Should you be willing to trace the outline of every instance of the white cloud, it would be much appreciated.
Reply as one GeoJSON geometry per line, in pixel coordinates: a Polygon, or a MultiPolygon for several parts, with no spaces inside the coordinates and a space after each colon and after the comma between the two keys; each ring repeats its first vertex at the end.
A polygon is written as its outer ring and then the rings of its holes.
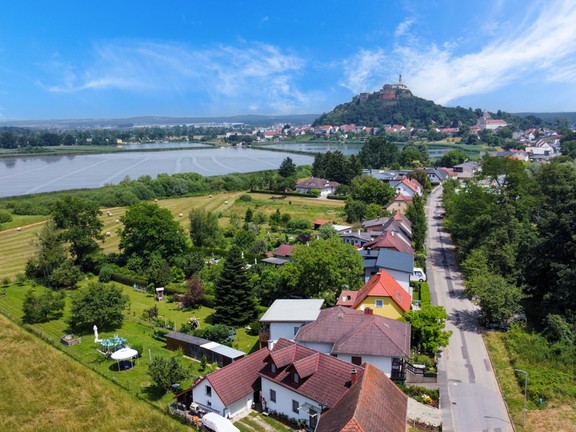
{"type": "Polygon", "coordinates": [[[372,91],[383,84],[383,80],[388,74],[386,67],[386,57],[385,52],[380,48],[375,50],[362,50],[354,57],[344,62],[344,69],[345,79],[339,84],[349,89],[356,94],[361,92],[372,91]]]}
{"type": "MultiPolygon", "coordinates": [[[[497,36],[487,40],[483,48],[476,52],[458,55],[454,54],[452,41],[446,41],[442,46],[421,43],[396,46],[387,56],[380,48],[372,51],[363,50],[345,65],[344,72],[346,79],[344,86],[357,93],[371,86],[375,80],[382,84],[384,79],[395,75],[396,70],[401,71],[406,83],[415,94],[444,104],[461,97],[489,92],[517,80],[527,81],[541,76],[552,81],[575,82],[576,68],[570,59],[576,54],[576,3],[572,0],[559,0],[553,2],[537,2],[526,6],[526,15],[521,17],[517,25],[507,25],[500,28],[497,36]]],[[[457,47],[461,52],[464,47],[460,42],[457,47]]]]}
{"type": "Polygon", "coordinates": [[[61,61],[43,65],[45,69],[57,77],[57,84],[42,84],[48,91],[58,93],[72,93],[90,90],[118,90],[144,92],[203,93],[217,101],[219,95],[230,99],[230,105],[235,104],[234,97],[248,102],[246,99],[259,100],[259,105],[281,108],[296,106],[309,100],[309,96],[298,90],[295,83],[299,73],[305,66],[304,60],[298,56],[285,53],[275,46],[258,43],[243,43],[239,46],[221,45],[203,49],[196,49],[178,44],[144,42],[105,43],[95,46],[91,62],[80,71],[80,65],[66,65],[61,61]]]}
{"type": "Polygon", "coordinates": [[[397,38],[402,36],[406,34],[410,27],[415,23],[415,19],[411,17],[407,18],[398,25],[395,30],[394,35],[397,38]]]}

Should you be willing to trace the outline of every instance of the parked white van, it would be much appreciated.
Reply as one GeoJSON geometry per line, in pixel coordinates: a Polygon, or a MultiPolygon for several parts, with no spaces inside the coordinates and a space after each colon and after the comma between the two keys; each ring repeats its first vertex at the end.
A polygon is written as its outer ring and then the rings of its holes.
{"type": "Polygon", "coordinates": [[[427,276],[422,268],[415,268],[414,267],[413,272],[410,276],[410,281],[423,282],[427,281],[427,276]]]}

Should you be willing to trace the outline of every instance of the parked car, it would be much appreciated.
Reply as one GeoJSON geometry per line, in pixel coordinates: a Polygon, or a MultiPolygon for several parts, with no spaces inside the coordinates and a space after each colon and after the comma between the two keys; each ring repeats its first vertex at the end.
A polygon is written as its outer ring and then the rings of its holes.
{"type": "Polygon", "coordinates": [[[410,281],[422,282],[426,282],[427,278],[426,274],[422,268],[415,268],[414,267],[413,272],[410,276],[410,281]]]}

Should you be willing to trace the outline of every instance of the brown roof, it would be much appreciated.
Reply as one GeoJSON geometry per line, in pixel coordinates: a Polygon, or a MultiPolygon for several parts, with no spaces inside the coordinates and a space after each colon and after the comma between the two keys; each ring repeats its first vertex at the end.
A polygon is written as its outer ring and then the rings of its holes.
{"type": "Polygon", "coordinates": [[[274,256],[281,257],[288,257],[292,256],[293,250],[295,246],[295,245],[282,244],[277,247],[273,253],[274,256]]]}
{"type": "Polygon", "coordinates": [[[309,189],[322,189],[326,187],[331,187],[335,188],[341,185],[339,183],[334,181],[330,181],[326,179],[312,177],[304,179],[297,181],[297,187],[309,189]]]}
{"type": "Polygon", "coordinates": [[[367,355],[393,357],[408,357],[410,353],[410,346],[411,326],[406,323],[342,306],[332,307],[321,311],[316,321],[305,324],[298,332],[294,339],[296,342],[327,343],[333,344],[332,354],[367,355]]]}
{"type": "Polygon", "coordinates": [[[279,370],[274,374],[267,367],[260,373],[261,377],[272,381],[321,404],[328,409],[334,406],[351,387],[351,371],[354,366],[358,371],[358,377],[363,373],[363,368],[355,366],[331,356],[294,343],[280,337],[266,360],[274,362],[279,370]],[[276,350],[290,353],[290,355],[282,355],[283,360],[292,356],[292,363],[283,368],[275,362],[273,355],[276,350]],[[299,371],[307,376],[301,376],[298,383],[293,383],[292,374],[299,371]]]}
{"type": "Polygon", "coordinates": [[[399,193],[394,198],[388,205],[389,205],[395,202],[405,202],[408,204],[412,204],[413,202],[413,197],[399,193]]]}
{"type": "MultiPolygon", "coordinates": [[[[411,300],[409,293],[405,291],[391,275],[384,270],[380,270],[377,274],[373,275],[369,280],[357,293],[352,306],[355,310],[363,301],[367,296],[390,297],[402,310],[406,311],[410,310],[411,300]]],[[[339,306],[343,305],[340,301],[343,295],[340,295],[337,305],[339,306]]]]}
{"type": "Polygon", "coordinates": [[[366,362],[363,366],[365,370],[348,392],[343,396],[333,408],[322,414],[315,432],[406,432],[408,398],[385,374],[366,362]]]}
{"type": "MultiPolygon", "coordinates": [[[[259,371],[267,365],[263,361],[271,352],[266,347],[209,374],[205,377],[209,382],[226,407],[233,403],[260,388],[259,377],[259,371]]],[[[197,386],[205,380],[199,380],[193,387],[197,386]]]]}
{"type": "Polygon", "coordinates": [[[397,235],[395,231],[385,231],[373,240],[365,243],[363,246],[364,249],[383,249],[381,248],[397,250],[396,251],[410,254],[414,255],[414,250],[407,242],[407,241],[398,235],[397,235]]]}

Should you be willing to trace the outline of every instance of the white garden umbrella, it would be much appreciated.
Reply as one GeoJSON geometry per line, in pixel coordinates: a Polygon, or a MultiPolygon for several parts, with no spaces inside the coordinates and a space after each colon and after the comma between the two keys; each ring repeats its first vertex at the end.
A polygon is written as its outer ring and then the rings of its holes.
{"type": "Polygon", "coordinates": [[[98,329],[96,325],[93,326],[93,327],[95,339],[94,340],[95,343],[98,343],[99,341],[98,329]]]}
{"type": "Polygon", "coordinates": [[[118,365],[118,369],[120,370],[119,363],[120,361],[129,360],[131,361],[133,367],[134,363],[133,362],[133,358],[138,356],[138,352],[131,348],[127,347],[116,351],[112,353],[111,358],[117,361],[118,365]]]}

